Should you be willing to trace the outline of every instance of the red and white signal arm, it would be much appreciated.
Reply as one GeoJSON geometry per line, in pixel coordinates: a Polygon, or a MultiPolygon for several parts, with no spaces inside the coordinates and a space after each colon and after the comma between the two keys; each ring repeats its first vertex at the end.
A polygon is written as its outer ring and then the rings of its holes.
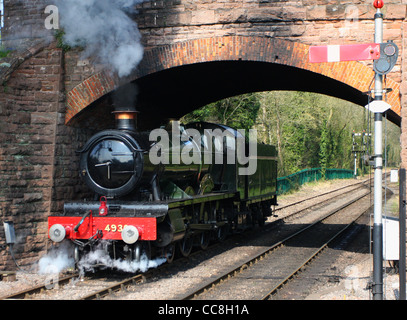
{"type": "Polygon", "coordinates": [[[368,44],[342,45],[312,46],[309,49],[309,62],[314,63],[331,62],[348,61],[371,60],[375,60],[380,58],[380,44],[374,43],[368,44]]]}

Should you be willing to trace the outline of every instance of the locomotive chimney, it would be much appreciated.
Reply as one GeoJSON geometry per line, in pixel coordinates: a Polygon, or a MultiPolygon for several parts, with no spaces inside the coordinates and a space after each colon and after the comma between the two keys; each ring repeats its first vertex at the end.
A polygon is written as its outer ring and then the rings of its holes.
{"type": "Polygon", "coordinates": [[[117,129],[121,130],[125,130],[136,131],[137,129],[137,111],[131,108],[115,108],[117,109],[113,112],[115,116],[116,126],[117,129]]]}
{"type": "Polygon", "coordinates": [[[136,131],[137,127],[136,121],[137,119],[136,103],[138,91],[138,86],[134,83],[129,83],[120,87],[113,93],[111,102],[114,107],[113,113],[115,114],[116,128],[120,130],[125,130],[136,131]]]}

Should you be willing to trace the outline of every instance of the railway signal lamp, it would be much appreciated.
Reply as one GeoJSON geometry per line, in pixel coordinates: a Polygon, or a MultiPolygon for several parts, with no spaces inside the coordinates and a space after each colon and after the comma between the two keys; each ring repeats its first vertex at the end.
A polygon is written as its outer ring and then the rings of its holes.
{"type": "Polygon", "coordinates": [[[384,5],[384,4],[383,0],[375,0],[373,4],[376,9],[381,9],[384,5]]]}
{"type": "Polygon", "coordinates": [[[392,70],[395,65],[397,61],[399,49],[398,49],[397,45],[390,41],[389,42],[380,44],[380,58],[376,60],[374,60],[374,69],[377,74],[384,75],[388,73],[392,70]]]}

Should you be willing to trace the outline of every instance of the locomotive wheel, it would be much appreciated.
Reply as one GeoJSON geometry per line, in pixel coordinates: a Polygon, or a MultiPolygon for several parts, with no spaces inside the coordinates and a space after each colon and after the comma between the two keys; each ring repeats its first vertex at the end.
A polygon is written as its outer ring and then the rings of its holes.
{"type": "Polygon", "coordinates": [[[134,259],[136,262],[140,262],[141,256],[141,244],[139,243],[137,243],[134,248],[134,259]]]}
{"type": "Polygon", "coordinates": [[[74,258],[75,266],[76,270],[78,268],[78,264],[80,260],[81,256],[81,254],[80,249],[78,245],[75,245],[74,250],[74,258]]]}
{"type": "Polygon", "coordinates": [[[206,250],[208,248],[210,240],[210,232],[202,232],[199,236],[199,245],[202,250],[206,250]]]}
{"type": "Polygon", "coordinates": [[[134,245],[131,249],[125,252],[125,260],[139,262],[141,261],[141,257],[143,256],[147,257],[148,260],[151,260],[152,257],[151,246],[150,242],[146,241],[142,241],[144,242],[139,242],[134,245]]]}
{"type": "Polygon", "coordinates": [[[217,240],[221,242],[225,240],[228,234],[229,226],[230,225],[226,224],[220,227],[216,230],[216,236],[217,240]]]}
{"type": "Polygon", "coordinates": [[[259,208],[258,207],[257,214],[257,221],[259,226],[261,227],[265,225],[265,217],[262,210],[259,208]]]}
{"type": "Polygon", "coordinates": [[[149,241],[145,241],[144,243],[143,241],[142,248],[142,254],[146,255],[146,256],[150,261],[152,258],[152,252],[151,243],[149,241]]]}
{"type": "Polygon", "coordinates": [[[264,217],[272,216],[273,214],[271,207],[271,205],[269,201],[265,201],[261,203],[261,206],[264,217]]]}
{"type": "Polygon", "coordinates": [[[188,257],[192,250],[193,244],[193,238],[191,237],[184,237],[183,239],[178,242],[178,244],[179,250],[182,256],[187,257],[188,257]]]}
{"type": "Polygon", "coordinates": [[[264,219],[263,215],[259,215],[261,216],[258,216],[258,223],[260,227],[263,227],[265,224],[265,217],[264,219]]]}
{"type": "Polygon", "coordinates": [[[172,263],[174,259],[175,255],[175,247],[174,243],[171,243],[163,249],[164,257],[166,259],[167,263],[172,263]]]}

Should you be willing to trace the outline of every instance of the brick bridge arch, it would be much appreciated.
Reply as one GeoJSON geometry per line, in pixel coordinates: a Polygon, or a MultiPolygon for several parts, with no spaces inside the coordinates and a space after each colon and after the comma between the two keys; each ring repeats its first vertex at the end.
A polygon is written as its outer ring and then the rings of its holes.
{"type": "MultiPolygon", "coordinates": [[[[225,36],[212,38],[197,39],[146,49],[143,60],[136,70],[127,79],[120,79],[105,70],[93,75],[75,87],[67,93],[67,109],[65,121],[66,125],[74,125],[90,111],[99,114],[104,110],[100,105],[108,105],[106,98],[116,89],[129,82],[136,82],[140,89],[137,109],[147,118],[156,120],[149,123],[152,127],[158,125],[158,118],[179,117],[208,103],[231,96],[247,92],[277,90],[294,90],[318,92],[340,98],[364,106],[368,100],[366,93],[371,85],[374,74],[373,69],[359,62],[345,62],[308,64],[308,45],[290,41],[265,37],[225,36]]],[[[387,96],[387,101],[393,107],[388,114],[389,119],[400,126],[400,84],[388,78],[386,85],[393,90],[387,96]]]]}

